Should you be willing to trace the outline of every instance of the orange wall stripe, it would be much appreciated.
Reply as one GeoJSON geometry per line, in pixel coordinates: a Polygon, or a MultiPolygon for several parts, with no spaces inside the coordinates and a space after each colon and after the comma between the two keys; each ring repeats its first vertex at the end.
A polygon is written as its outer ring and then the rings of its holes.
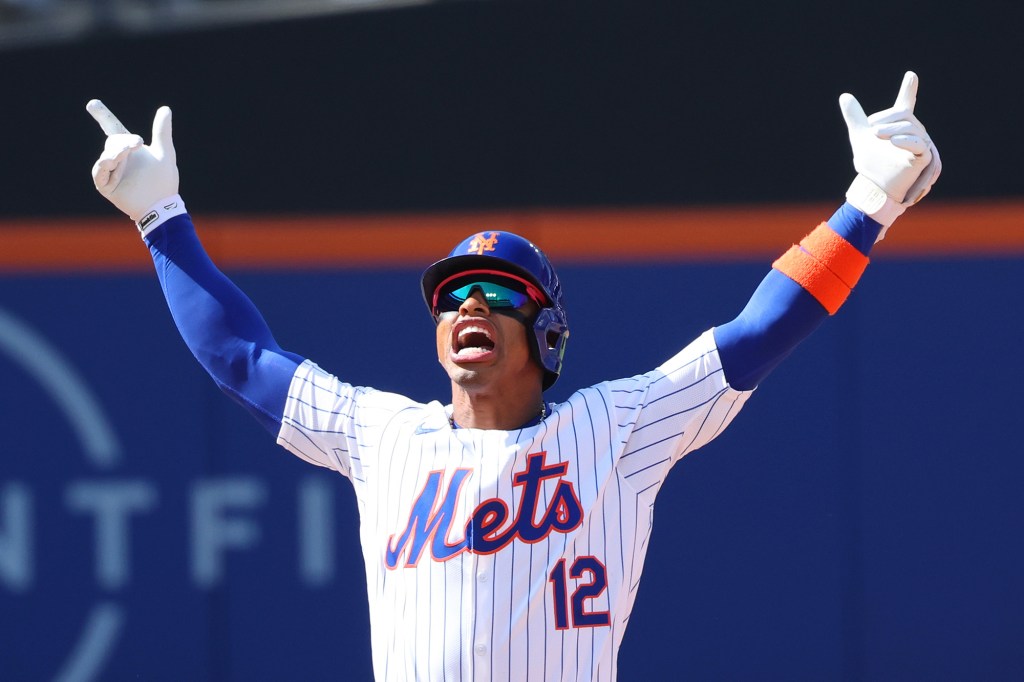
{"type": "MultiPolygon", "coordinates": [[[[556,263],[730,262],[765,259],[765,266],[834,211],[836,203],[750,206],[665,208],[550,209],[472,212],[311,216],[228,216],[193,213],[202,240],[218,264],[225,269],[320,269],[366,267],[422,267],[445,255],[450,247],[472,232],[494,229],[514,230],[537,242],[556,263]]],[[[151,269],[151,261],[130,221],[113,215],[110,219],[11,219],[0,221],[0,273],[136,272],[151,269]]],[[[901,257],[1024,257],[1024,199],[968,202],[928,201],[907,211],[892,228],[887,239],[872,252],[872,258],[901,257]]]]}

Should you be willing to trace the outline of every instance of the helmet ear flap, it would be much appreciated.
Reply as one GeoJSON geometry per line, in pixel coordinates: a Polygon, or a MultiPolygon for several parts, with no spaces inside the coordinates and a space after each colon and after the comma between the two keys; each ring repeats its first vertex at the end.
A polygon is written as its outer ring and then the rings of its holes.
{"type": "Polygon", "coordinates": [[[545,390],[554,384],[561,371],[566,346],[569,335],[569,328],[561,310],[553,308],[544,308],[539,311],[533,325],[537,358],[544,371],[543,387],[545,390]]]}

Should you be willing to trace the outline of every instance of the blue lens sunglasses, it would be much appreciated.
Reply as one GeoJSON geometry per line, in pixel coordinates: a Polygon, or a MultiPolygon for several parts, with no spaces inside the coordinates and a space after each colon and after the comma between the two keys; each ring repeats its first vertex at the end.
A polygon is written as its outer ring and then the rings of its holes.
{"type": "Polygon", "coordinates": [[[441,282],[435,290],[432,305],[432,310],[435,317],[448,312],[457,312],[461,306],[476,290],[480,290],[489,308],[500,310],[519,308],[532,300],[542,307],[545,305],[545,296],[533,284],[522,278],[505,272],[493,270],[474,270],[461,272],[441,282]]]}

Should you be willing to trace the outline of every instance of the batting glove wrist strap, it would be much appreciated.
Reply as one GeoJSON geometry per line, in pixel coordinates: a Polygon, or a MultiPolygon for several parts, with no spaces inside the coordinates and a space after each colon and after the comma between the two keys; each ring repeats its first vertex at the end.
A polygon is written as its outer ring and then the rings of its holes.
{"type": "Polygon", "coordinates": [[[143,217],[135,222],[142,238],[145,239],[150,233],[169,219],[187,212],[183,200],[177,193],[161,200],[153,205],[144,213],[143,217]]]}
{"type": "Polygon", "coordinates": [[[865,176],[857,175],[847,191],[846,196],[848,203],[868,216],[883,226],[877,238],[876,243],[884,238],[885,233],[892,224],[906,209],[906,205],[897,202],[877,185],[865,176]]]}

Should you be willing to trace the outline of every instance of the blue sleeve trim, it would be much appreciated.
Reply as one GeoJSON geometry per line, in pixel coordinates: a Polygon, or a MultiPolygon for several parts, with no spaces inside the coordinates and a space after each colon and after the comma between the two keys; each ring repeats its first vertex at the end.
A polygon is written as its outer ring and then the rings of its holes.
{"type": "MultiPolygon", "coordinates": [[[[724,372],[730,386],[738,390],[752,390],[828,317],[828,313],[818,301],[798,284],[778,271],[770,270],[740,314],[733,320],[715,329],[714,334],[724,372]]],[[[828,226],[864,254],[868,255],[883,226],[845,202],[828,221],[828,226]]]]}
{"type": "Polygon", "coordinates": [[[182,215],[170,219],[146,237],[160,283],[175,323],[185,343],[221,390],[245,407],[275,437],[280,428],[289,386],[295,370],[303,361],[302,357],[281,349],[274,339],[265,320],[250,300],[212,263],[199,241],[189,215],[182,215]]]}

